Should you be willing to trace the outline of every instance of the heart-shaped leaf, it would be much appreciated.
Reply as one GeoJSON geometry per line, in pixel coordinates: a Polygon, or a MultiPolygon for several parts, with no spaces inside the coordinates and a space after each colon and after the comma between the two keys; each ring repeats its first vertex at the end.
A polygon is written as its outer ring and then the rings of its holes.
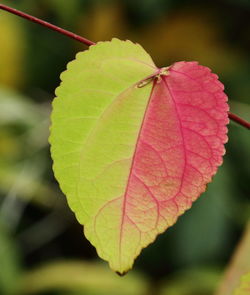
{"type": "Polygon", "coordinates": [[[167,68],[160,69],[155,66],[152,60],[142,47],[129,41],[114,39],[110,42],[99,42],[87,51],[78,54],[76,60],[70,63],[67,70],[61,76],[62,82],[56,93],[57,97],[53,102],[52,123],[50,141],[55,174],[63,191],[66,195],[71,208],[75,213],[79,222],[84,225],[85,235],[96,248],[99,256],[108,261],[112,269],[123,274],[132,267],[134,260],[145,247],[155,239],[157,235],[173,224],[177,219],[205,189],[221,163],[224,152],[224,144],[227,140],[227,134],[228,112],[227,98],[223,91],[223,86],[209,69],[194,62],[178,62],[167,68]]]}

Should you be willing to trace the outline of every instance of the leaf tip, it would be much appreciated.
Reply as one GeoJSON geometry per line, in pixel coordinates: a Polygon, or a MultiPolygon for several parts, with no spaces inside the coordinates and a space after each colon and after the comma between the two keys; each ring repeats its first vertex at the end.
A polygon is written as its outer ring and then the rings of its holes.
{"type": "Polygon", "coordinates": [[[116,274],[120,276],[121,277],[125,276],[128,272],[128,271],[121,272],[117,271],[116,270],[116,274]]]}

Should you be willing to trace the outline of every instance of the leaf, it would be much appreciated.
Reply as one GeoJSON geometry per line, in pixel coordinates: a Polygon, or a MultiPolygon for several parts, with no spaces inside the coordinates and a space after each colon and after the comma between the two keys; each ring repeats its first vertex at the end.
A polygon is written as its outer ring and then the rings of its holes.
{"type": "Polygon", "coordinates": [[[150,57],[140,46],[128,41],[114,39],[110,42],[100,42],[85,52],[78,54],[76,60],[70,63],[67,71],[61,75],[62,83],[56,92],[57,97],[53,104],[52,121],[50,141],[55,175],[59,182],[62,190],[66,195],[71,208],[75,213],[79,222],[84,225],[85,235],[96,248],[99,256],[108,261],[112,269],[122,274],[132,267],[134,259],[156,236],[174,223],[177,219],[205,189],[222,161],[227,130],[225,126],[228,122],[226,96],[223,92],[223,86],[209,69],[199,65],[195,62],[179,62],[168,68],[159,69],[155,66],[150,57]]]}
{"type": "Polygon", "coordinates": [[[249,295],[250,293],[250,272],[246,274],[241,278],[241,283],[239,287],[240,288],[237,288],[234,294],[237,295],[249,295]]]}
{"type": "Polygon", "coordinates": [[[239,283],[241,276],[250,271],[250,250],[249,252],[250,246],[250,222],[248,222],[245,231],[241,240],[236,249],[229,266],[219,287],[217,291],[216,295],[231,295],[239,283]]]}
{"type": "MultiPolygon", "coordinates": [[[[0,88],[0,187],[2,194],[0,198],[8,196],[10,192],[25,202],[31,202],[47,207],[52,207],[57,197],[56,192],[43,178],[44,172],[47,167],[47,156],[44,150],[47,146],[49,118],[49,109],[47,104],[38,104],[33,102],[26,97],[19,94],[14,91],[3,88],[0,88]]],[[[17,215],[16,210],[10,210],[10,214],[17,215]]],[[[11,202],[11,208],[14,205],[11,202]]]]}
{"type": "MultiPolygon", "coordinates": [[[[20,260],[19,253],[14,240],[11,238],[11,234],[7,230],[7,228],[0,219],[0,259],[1,263],[0,276],[0,294],[9,295],[17,294],[16,290],[18,286],[21,269],[21,265],[20,260]]],[[[1,218],[2,220],[2,216],[0,216],[1,218]]]]}
{"type": "Polygon", "coordinates": [[[9,89],[4,88],[0,88],[0,125],[14,124],[18,124],[23,125],[27,127],[31,127],[40,124],[46,118],[49,112],[45,107],[34,103],[27,98],[9,89]]]}
{"type": "Polygon", "coordinates": [[[148,287],[145,279],[136,273],[130,274],[124,278],[120,278],[109,271],[103,265],[91,262],[91,263],[74,260],[68,261],[59,261],[45,264],[23,275],[20,293],[25,295],[30,294],[39,294],[51,291],[59,290],[61,294],[68,294],[74,291],[86,295],[98,295],[114,295],[118,294],[125,295],[140,295],[145,294],[148,287]],[[98,279],[98,285],[97,282],[97,277],[98,279]],[[63,291],[68,291],[64,293],[63,291]]]}

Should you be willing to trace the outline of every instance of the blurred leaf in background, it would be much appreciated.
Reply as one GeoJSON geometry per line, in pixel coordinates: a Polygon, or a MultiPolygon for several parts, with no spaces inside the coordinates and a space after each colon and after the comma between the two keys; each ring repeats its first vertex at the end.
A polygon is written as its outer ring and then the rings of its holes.
{"type": "Polygon", "coordinates": [[[239,287],[236,290],[234,294],[235,295],[246,295],[250,294],[250,273],[245,274],[241,279],[241,282],[239,287]]]}
{"type": "Polygon", "coordinates": [[[26,44],[25,39],[26,38],[24,30],[20,20],[13,16],[6,13],[0,12],[0,58],[0,84],[10,87],[17,88],[21,86],[24,79],[23,72],[24,56],[26,44]]]}
{"type": "Polygon", "coordinates": [[[110,271],[108,266],[97,263],[91,263],[75,261],[61,261],[48,264],[35,269],[24,275],[22,284],[21,293],[24,294],[39,294],[42,292],[55,291],[60,292],[57,294],[73,294],[96,295],[141,295],[146,294],[147,286],[146,280],[144,277],[140,276],[134,272],[129,274],[122,278],[110,271]]]}
{"type": "Polygon", "coordinates": [[[216,295],[232,295],[237,286],[239,286],[241,277],[248,272],[250,272],[250,222],[248,222],[244,235],[240,243],[237,247],[235,252],[230,263],[230,264],[227,269],[223,279],[217,292],[216,295]]]}
{"type": "Polygon", "coordinates": [[[4,226],[0,220],[0,260],[1,264],[0,271],[0,294],[9,295],[16,294],[21,273],[21,265],[18,250],[16,246],[15,241],[8,233],[4,226]]]}
{"type": "Polygon", "coordinates": [[[180,272],[168,278],[162,283],[161,290],[158,295],[212,295],[214,290],[218,283],[220,277],[220,273],[218,269],[214,268],[199,268],[195,269],[185,270],[180,272]]]}
{"type": "MultiPolygon", "coordinates": [[[[43,188],[44,184],[43,175],[47,167],[48,163],[46,150],[48,146],[47,142],[49,122],[49,108],[47,104],[36,104],[21,95],[9,90],[0,88],[0,176],[0,190],[6,194],[14,189],[19,196],[23,198],[30,198],[38,195],[38,190],[43,188]]],[[[46,195],[42,194],[39,202],[46,203],[50,200],[45,201],[46,195]]]]}

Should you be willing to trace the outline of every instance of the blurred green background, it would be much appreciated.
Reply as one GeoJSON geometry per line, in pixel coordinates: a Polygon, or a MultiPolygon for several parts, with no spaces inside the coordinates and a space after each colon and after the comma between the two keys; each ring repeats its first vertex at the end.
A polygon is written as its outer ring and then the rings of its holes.
{"type": "MultiPolygon", "coordinates": [[[[223,165],[206,191],[187,213],[178,219],[177,224],[158,237],[155,243],[146,248],[136,261],[134,269],[122,278],[113,273],[97,256],[95,250],[83,236],[82,228],[76,221],[65,200],[53,175],[48,143],[49,118],[54,91],[60,82],[59,76],[78,51],[88,49],[84,45],[0,10],[0,295],[22,294],[73,295],[113,295],[210,295],[214,294],[248,220],[250,215],[250,139],[248,130],[231,122],[229,126],[229,139],[223,165]]],[[[113,37],[132,40],[141,44],[151,55],[158,66],[166,66],[181,60],[196,60],[212,69],[225,85],[225,90],[228,95],[231,111],[250,121],[250,0],[212,0],[208,1],[182,0],[126,0],[122,1],[102,0],[14,0],[1,2],[63,27],[94,41],[109,40],[113,37]]],[[[250,243],[245,249],[250,253],[250,243]]],[[[233,294],[225,291],[221,295],[233,294]]]]}

